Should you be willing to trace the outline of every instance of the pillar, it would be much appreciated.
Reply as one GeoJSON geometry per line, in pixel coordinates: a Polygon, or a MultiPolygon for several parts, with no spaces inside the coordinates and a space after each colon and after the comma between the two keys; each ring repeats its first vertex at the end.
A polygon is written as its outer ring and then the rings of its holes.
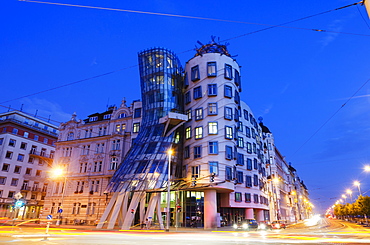
{"type": "Polygon", "coordinates": [[[264,218],[264,210],[260,209],[257,210],[257,215],[256,219],[258,222],[266,220],[264,218]]]}
{"type": "Polygon", "coordinates": [[[204,192],[204,229],[210,229],[217,228],[217,194],[216,190],[207,190],[205,191],[204,192]]]}
{"type": "Polygon", "coordinates": [[[254,219],[254,215],[253,208],[248,208],[246,209],[245,210],[245,218],[248,219],[254,219]]]}

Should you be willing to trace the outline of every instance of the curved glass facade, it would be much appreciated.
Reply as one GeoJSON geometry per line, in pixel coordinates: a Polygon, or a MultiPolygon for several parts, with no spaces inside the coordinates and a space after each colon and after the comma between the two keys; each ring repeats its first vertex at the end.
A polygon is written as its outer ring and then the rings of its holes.
{"type": "MultiPolygon", "coordinates": [[[[176,149],[179,140],[175,131],[168,135],[166,135],[165,123],[160,123],[159,119],[167,116],[169,112],[183,112],[182,93],[181,94],[182,82],[182,68],[179,60],[175,54],[167,49],[159,48],[154,48],[138,53],[143,108],[142,106],[142,125],[141,130],[138,135],[123,162],[119,167],[112,178],[109,185],[109,189],[114,192],[125,191],[141,191],[160,188],[167,185],[167,151],[170,147],[176,149]]],[[[172,161],[172,166],[176,166],[177,159],[175,155],[172,161]]]]}

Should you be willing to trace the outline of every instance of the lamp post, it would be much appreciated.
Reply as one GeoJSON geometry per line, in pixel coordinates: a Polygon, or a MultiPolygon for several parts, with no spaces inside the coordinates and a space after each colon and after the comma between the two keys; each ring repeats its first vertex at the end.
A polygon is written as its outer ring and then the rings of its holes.
{"type": "Polygon", "coordinates": [[[58,208],[58,215],[56,223],[56,225],[60,225],[61,223],[61,214],[63,211],[62,206],[63,208],[63,203],[65,192],[66,186],[67,174],[64,170],[63,168],[57,168],[53,170],[53,177],[55,178],[64,177],[64,179],[62,189],[62,194],[60,202],[60,206],[58,208]]]}
{"type": "Polygon", "coordinates": [[[360,188],[360,182],[358,181],[354,181],[353,185],[357,186],[359,191],[359,196],[362,196],[360,188]]]}
{"type": "Polygon", "coordinates": [[[345,201],[347,204],[347,196],[343,194],[342,195],[342,199],[343,197],[345,201]]]}
{"type": "Polygon", "coordinates": [[[170,185],[171,163],[171,159],[173,152],[172,148],[167,151],[168,157],[168,177],[167,181],[168,186],[167,191],[167,202],[166,219],[166,231],[169,231],[170,223],[170,185]]]}
{"type": "Polygon", "coordinates": [[[346,193],[350,195],[351,199],[351,204],[353,201],[352,196],[352,192],[349,188],[348,190],[347,188],[346,193]]]}

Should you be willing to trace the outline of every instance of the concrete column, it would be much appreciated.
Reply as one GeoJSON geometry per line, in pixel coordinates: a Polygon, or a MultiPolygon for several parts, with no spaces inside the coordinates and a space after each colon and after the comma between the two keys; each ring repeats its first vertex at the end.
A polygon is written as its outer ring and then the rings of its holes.
{"type": "Polygon", "coordinates": [[[204,229],[210,229],[217,228],[217,195],[216,190],[207,190],[205,191],[204,192],[204,229]]]}
{"type": "Polygon", "coordinates": [[[257,215],[256,219],[258,222],[263,221],[264,221],[264,210],[260,209],[257,210],[257,215]]]}
{"type": "Polygon", "coordinates": [[[248,219],[254,219],[254,215],[253,208],[248,208],[246,209],[245,210],[245,218],[248,219]]]}

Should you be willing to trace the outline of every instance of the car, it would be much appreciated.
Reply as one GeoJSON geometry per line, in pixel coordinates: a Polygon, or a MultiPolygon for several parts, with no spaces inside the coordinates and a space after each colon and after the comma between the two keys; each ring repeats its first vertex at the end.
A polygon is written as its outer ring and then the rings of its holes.
{"type": "Polygon", "coordinates": [[[271,224],[272,229],[285,229],[286,227],[286,225],[284,221],[277,220],[279,221],[273,221],[271,224]]]}
{"type": "Polygon", "coordinates": [[[258,224],[258,229],[261,230],[272,230],[272,226],[271,226],[270,222],[266,221],[263,221],[258,224]]]}
{"type": "Polygon", "coordinates": [[[251,229],[257,230],[258,228],[258,224],[256,220],[252,219],[246,219],[239,221],[235,223],[234,222],[233,228],[236,230],[253,230],[251,229]]]}

